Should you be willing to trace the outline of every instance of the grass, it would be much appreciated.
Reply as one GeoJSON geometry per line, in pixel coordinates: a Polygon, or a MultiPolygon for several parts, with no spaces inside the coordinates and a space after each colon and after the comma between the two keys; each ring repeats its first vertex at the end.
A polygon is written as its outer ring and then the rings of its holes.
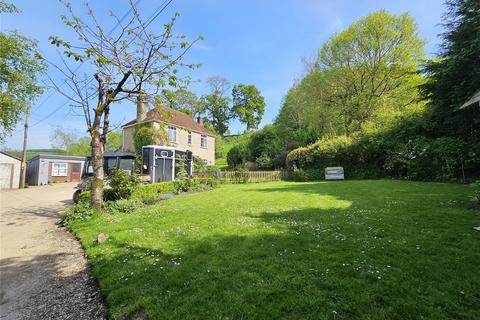
{"type": "Polygon", "coordinates": [[[477,211],[467,209],[471,188],[460,185],[378,180],[364,181],[301,183],[282,182],[240,185],[225,185],[208,192],[175,197],[158,205],[130,214],[96,216],[93,220],[75,222],[72,229],[81,239],[107,302],[111,318],[118,319],[144,315],[152,319],[444,319],[478,319],[480,307],[480,233],[471,228],[480,224],[480,216],[477,211]],[[99,233],[109,234],[109,239],[100,245],[93,241],[99,233]]]}

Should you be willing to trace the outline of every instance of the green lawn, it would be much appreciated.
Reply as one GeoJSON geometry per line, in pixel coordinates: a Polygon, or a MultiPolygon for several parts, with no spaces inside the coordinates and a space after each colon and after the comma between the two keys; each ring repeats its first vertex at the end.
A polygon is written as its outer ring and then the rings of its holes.
{"type": "Polygon", "coordinates": [[[97,216],[91,220],[74,223],[73,229],[83,242],[113,319],[120,319],[134,315],[146,315],[151,319],[441,319],[480,319],[480,233],[472,228],[480,223],[479,212],[467,209],[471,188],[460,185],[377,180],[305,183],[284,182],[240,185],[224,185],[212,191],[176,197],[160,204],[131,214],[97,216]],[[99,233],[109,234],[109,239],[100,245],[93,241],[99,233]]]}

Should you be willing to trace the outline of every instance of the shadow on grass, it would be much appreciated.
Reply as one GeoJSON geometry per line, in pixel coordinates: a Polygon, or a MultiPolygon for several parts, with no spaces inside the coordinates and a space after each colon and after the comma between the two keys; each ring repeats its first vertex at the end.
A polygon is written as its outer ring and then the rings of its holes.
{"type": "MultiPolygon", "coordinates": [[[[112,236],[108,241],[93,248],[94,269],[109,303],[113,317],[128,317],[139,312],[155,319],[417,319],[449,319],[453,318],[474,319],[478,316],[480,276],[476,270],[480,257],[472,248],[476,242],[473,238],[458,245],[454,255],[451,247],[444,248],[435,243],[435,234],[431,234],[430,245],[437,245],[436,250],[420,250],[415,246],[417,234],[413,233],[406,244],[405,232],[382,222],[371,223],[362,216],[354,217],[342,209],[328,210],[308,208],[278,213],[266,212],[259,215],[247,216],[242,226],[243,234],[233,235],[214,235],[207,237],[192,239],[184,235],[168,240],[176,243],[175,248],[161,250],[162,243],[142,247],[142,234],[132,243],[123,242],[112,236]],[[459,253],[467,256],[458,260],[459,253]]],[[[458,239],[451,238],[450,242],[458,244],[458,239]]]]}

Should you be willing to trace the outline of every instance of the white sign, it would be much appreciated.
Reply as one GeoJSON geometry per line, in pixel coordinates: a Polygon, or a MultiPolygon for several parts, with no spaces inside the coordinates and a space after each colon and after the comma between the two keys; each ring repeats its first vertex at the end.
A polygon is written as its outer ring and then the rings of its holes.
{"type": "Polygon", "coordinates": [[[344,171],[343,167],[328,167],[326,168],[325,169],[325,179],[328,180],[344,180],[344,171]]]}

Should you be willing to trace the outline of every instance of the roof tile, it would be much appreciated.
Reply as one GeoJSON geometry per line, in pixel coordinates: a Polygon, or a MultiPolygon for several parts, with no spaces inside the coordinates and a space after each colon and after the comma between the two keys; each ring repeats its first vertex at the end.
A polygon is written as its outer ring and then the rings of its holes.
{"type": "MultiPolygon", "coordinates": [[[[152,121],[161,121],[170,124],[189,129],[210,135],[215,135],[207,129],[202,125],[198,123],[190,116],[180,111],[171,108],[165,107],[161,107],[160,110],[156,109],[149,110],[146,114],[146,116],[143,122],[152,121]]],[[[123,127],[131,125],[136,123],[136,119],[134,119],[121,126],[123,127]]]]}

